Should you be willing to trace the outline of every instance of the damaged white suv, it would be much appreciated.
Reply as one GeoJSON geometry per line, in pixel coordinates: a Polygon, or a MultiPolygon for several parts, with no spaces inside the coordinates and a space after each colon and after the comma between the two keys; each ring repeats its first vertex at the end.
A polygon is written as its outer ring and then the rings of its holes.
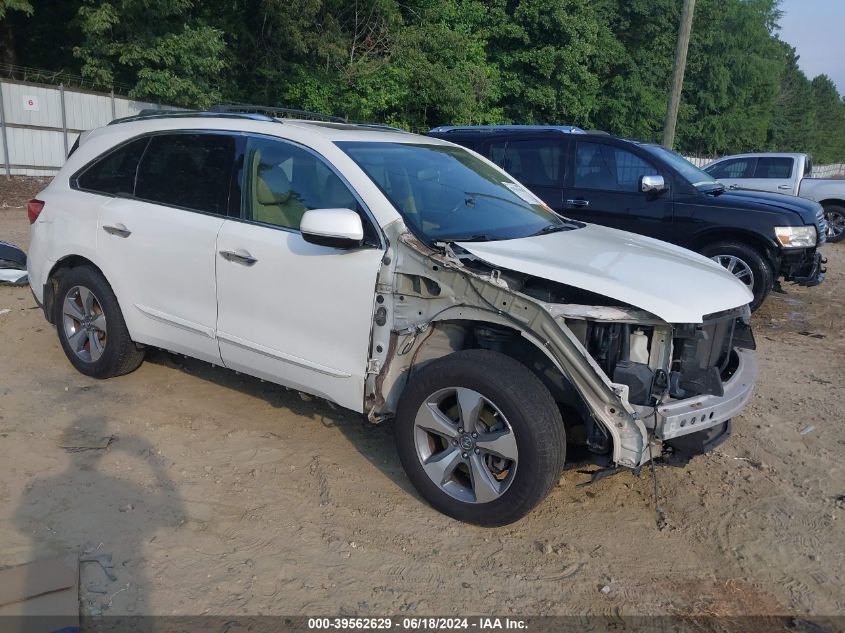
{"type": "Polygon", "coordinates": [[[316,395],[379,421],[394,418],[398,454],[414,486],[436,509],[461,520],[488,526],[513,522],[541,501],[560,478],[568,443],[585,446],[607,470],[634,469],[669,451],[700,451],[724,438],[751,394],[756,372],[749,318],[750,291],[721,266],[697,254],[655,240],[559,217],[498,167],[460,146],[383,127],[217,112],[138,116],[87,133],[56,178],[28,207],[33,232],[28,264],[32,289],[71,363],[86,375],[103,378],[134,371],[149,346],[184,354],[316,395]]]}

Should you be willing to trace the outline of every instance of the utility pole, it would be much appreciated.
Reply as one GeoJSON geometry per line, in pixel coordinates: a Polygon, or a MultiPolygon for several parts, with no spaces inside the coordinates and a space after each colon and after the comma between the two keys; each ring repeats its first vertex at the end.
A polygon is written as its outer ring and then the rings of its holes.
{"type": "Polygon", "coordinates": [[[674,140],[677,120],[683,84],[694,10],[695,0],[683,0],[683,8],[675,55],[672,82],[664,125],[663,146],[672,150],[674,140]]]}

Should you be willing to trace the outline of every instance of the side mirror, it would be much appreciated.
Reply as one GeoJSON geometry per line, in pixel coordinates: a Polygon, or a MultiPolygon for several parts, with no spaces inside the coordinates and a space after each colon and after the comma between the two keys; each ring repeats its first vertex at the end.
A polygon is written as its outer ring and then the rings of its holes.
{"type": "Polygon", "coordinates": [[[663,176],[659,175],[645,175],[640,178],[640,192],[658,194],[665,192],[667,189],[663,176]]]}
{"type": "Polygon", "coordinates": [[[350,249],[362,247],[364,240],[364,233],[362,221],[360,215],[353,210],[342,208],[329,208],[309,210],[304,213],[300,225],[300,230],[304,240],[310,243],[342,249],[350,249]]]}

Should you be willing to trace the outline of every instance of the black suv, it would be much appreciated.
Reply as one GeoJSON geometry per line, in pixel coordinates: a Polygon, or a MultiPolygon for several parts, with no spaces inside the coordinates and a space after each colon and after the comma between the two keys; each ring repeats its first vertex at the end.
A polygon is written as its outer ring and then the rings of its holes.
{"type": "Polygon", "coordinates": [[[729,190],[679,155],[660,146],[564,126],[446,126],[432,129],[428,135],[460,144],[492,160],[532,190],[556,212],[572,218],[646,235],[697,251],[721,263],[753,290],[755,310],[781,279],[807,286],[819,285],[824,277],[823,259],[816,249],[825,241],[826,225],[821,205],[808,200],[767,193],[729,190]]]}

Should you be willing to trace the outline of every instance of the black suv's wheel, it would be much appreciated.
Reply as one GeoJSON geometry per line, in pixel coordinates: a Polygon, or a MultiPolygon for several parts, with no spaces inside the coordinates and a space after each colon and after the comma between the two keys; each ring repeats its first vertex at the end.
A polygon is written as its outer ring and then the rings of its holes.
{"type": "Polygon", "coordinates": [[[719,263],[740,280],[749,287],[754,296],[751,306],[751,310],[755,310],[760,306],[771,291],[775,281],[773,267],[767,258],[755,248],[747,244],[740,242],[725,241],[712,244],[702,249],[701,253],[719,263]]]}
{"type": "Polygon", "coordinates": [[[845,238],[845,207],[838,205],[826,205],[824,208],[825,215],[828,225],[827,238],[827,242],[832,243],[836,243],[845,238]]]}
{"type": "Polygon", "coordinates": [[[107,378],[128,373],[137,368],[143,360],[144,354],[131,340],[114,293],[105,278],[95,269],[85,266],[71,269],[61,277],[56,297],[54,318],[62,347],[67,357],[77,370],[86,375],[98,378],[107,378]]]}
{"type": "Polygon", "coordinates": [[[438,510],[459,520],[486,526],[504,525],[517,520],[526,514],[544,498],[559,479],[565,459],[565,431],[559,410],[549,391],[525,366],[502,354],[483,350],[467,350],[432,362],[412,377],[401,398],[395,422],[395,434],[399,455],[410,480],[421,495],[438,510]]]}

